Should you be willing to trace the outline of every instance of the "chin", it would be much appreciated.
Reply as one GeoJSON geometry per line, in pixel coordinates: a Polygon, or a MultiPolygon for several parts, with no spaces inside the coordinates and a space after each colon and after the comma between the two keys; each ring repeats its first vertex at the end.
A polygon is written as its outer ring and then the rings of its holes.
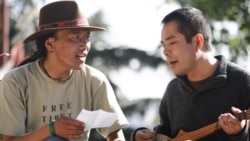
{"type": "Polygon", "coordinates": [[[82,68],[73,68],[73,70],[80,70],[82,68]]]}
{"type": "Polygon", "coordinates": [[[74,70],[80,70],[83,66],[84,68],[85,63],[81,63],[83,64],[76,65],[74,66],[74,70]]]}
{"type": "Polygon", "coordinates": [[[175,74],[173,75],[180,76],[186,75],[184,73],[176,71],[172,72],[175,74]]]}

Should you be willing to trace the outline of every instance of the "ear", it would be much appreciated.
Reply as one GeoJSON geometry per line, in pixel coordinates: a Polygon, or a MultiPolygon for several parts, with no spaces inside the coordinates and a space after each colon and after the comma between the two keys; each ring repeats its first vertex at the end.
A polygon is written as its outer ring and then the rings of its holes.
{"type": "Polygon", "coordinates": [[[197,33],[193,38],[193,40],[192,41],[195,46],[196,51],[197,50],[202,49],[202,48],[204,44],[204,39],[202,34],[201,33],[197,33]]]}
{"type": "Polygon", "coordinates": [[[45,42],[45,46],[47,50],[52,51],[53,49],[53,39],[52,38],[48,38],[45,42]]]}

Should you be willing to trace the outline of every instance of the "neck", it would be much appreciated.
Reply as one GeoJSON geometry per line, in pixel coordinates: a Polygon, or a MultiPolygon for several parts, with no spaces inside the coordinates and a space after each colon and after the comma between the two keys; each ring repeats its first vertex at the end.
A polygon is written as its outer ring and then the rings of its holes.
{"type": "Polygon", "coordinates": [[[45,59],[43,59],[40,61],[40,65],[45,74],[50,78],[54,80],[59,82],[62,81],[67,81],[70,77],[73,71],[72,69],[66,70],[64,70],[59,67],[57,67],[48,63],[46,63],[45,59]],[[52,67],[49,66],[54,66],[52,67]]]}
{"type": "Polygon", "coordinates": [[[213,75],[219,64],[219,61],[213,57],[209,58],[202,58],[196,65],[196,66],[193,71],[187,74],[188,79],[191,81],[198,81],[203,80],[213,75]]]}

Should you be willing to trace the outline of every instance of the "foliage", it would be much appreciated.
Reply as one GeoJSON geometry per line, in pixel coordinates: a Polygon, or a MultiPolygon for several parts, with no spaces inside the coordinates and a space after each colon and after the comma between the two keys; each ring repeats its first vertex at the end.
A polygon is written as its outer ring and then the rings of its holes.
{"type": "Polygon", "coordinates": [[[140,62],[140,66],[138,69],[143,68],[141,67],[149,66],[155,68],[159,65],[163,63],[164,63],[164,61],[161,57],[154,54],[151,55],[144,51],[131,48],[124,46],[121,46],[117,47],[113,47],[110,49],[98,50],[94,48],[92,48],[89,55],[88,56],[87,63],[90,64],[95,65],[96,61],[99,61],[98,64],[106,64],[102,67],[109,67],[109,69],[117,69],[124,66],[130,66],[130,61],[132,61],[134,59],[138,60],[140,62]]]}
{"type": "MultiPolygon", "coordinates": [[[[229,47],[229,50],[231,54],[231,60],[236,62],[239,57],[246,57],[248,54],[248,50],[250,46],[250,20],[249,16],[250,8],[250,1],[248,0],[193,0],[174,0],[180,3],[182,7],[189,6],[195,7],[197,8],[204,12],[204,13],[208,18],[211,24],[213,32],[214,33],[216,28],[214,23],[217,22],[224,23],[222,28],[219,30],[220,35],[215,37],[214,35],[213,43],[217,50],[217,51],[221,49],[221,45],[225,45],[229,47]],[[237,25],[237,34],[232,36],[229,32],[233,30],[232,26],[230,26],[230,22],[236,23],[237,25]]],[[[167,0],[168,3],[172,0],[167,0]]]]}

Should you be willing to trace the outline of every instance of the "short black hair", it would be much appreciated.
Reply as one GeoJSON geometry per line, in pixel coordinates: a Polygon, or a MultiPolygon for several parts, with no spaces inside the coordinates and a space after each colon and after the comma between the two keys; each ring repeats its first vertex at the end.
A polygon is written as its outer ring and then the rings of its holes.
{"type": "Polygon", "coordinates": [[[187,7],[185,8],[181,8],[174,11],[170,13],[163,18],[162,23],[164,25],[169,22],[172,21],[178,22],[177,23],[178,29],[180,33],[182,33],[185,37],[187,43],[190,43],[192,39],[192,37],[196,35],[197,33],[201,33],[203,35],[204,39],[204,46],[207,50],[211,50],[211,29],[209,24],[207,20],[201,11],[195,8],[191,7],[187,7]]]}

